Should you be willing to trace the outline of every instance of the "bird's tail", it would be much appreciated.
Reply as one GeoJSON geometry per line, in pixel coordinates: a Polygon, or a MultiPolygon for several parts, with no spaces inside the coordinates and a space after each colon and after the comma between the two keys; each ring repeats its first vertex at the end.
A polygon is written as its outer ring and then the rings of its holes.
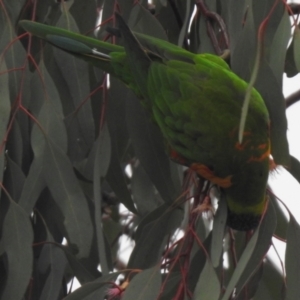
{"type": "Polygon", "coordinates": [[[30,21],[24,20],[19,23],[25,30],[34,35],[69,53],[90,63],[95,66],[100,68],[105,71],[113,75],[116,75],[113,67],[111,64],[111,60],[110,53],[114,52],[124,53],[124,48],[120,46],[105,42],[79,34],[60,28],[30,21]]]}

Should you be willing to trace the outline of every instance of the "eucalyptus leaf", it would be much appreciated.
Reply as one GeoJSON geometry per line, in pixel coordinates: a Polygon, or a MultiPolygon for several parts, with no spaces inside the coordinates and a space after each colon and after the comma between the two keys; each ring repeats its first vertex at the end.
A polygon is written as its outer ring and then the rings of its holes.
{"type": "Polygon", "coordinates": [[[207,299],[208,300],[215,300],[219,299],[221,290],[221,287],[219,279],[212,265],[211,261],[208,258],[202,271],[195,289],[194,294],[192,299],[195,300],[203,300],[207,299]],[[209,280],[206,279],[209,278],[209,280]]]}
{"type": "Polygon", "coordinates": [[[61,290],[61,282],[63,279],[64,272],[67,265],[67,260],[65,255],[63,251],[57,247],[49,244],[44,246],[41,255],[39,259],[39,269],[41,273],[48,273],[47,279],[41,293],[40,300],[46,300],[57,299],[61,290]]]}
{"type": "MultiPolygon", "coordinates": [[[[9,120],[10,110],[10,105],[9,84],[9,77],[7,71],[7,67],[5,61],[3,61],[0,66],[0,73],[2,73],[0,76],[0,96],[1,100],[0,105],[0,141],[4,141],[7,130],[7,124],[9,120]]],[[[0,181],[2,181],[4,169],[5,160],[4,159],[4,153],[3,149],[4,145],[2,143],[1,148],[2,148],[0,152],[0,181]]]]}
{"type": "Polygon", "coordinates": [[[227,215],[227,207],[225,199],[221,199],[219,202],[219,206],[216,215],[214,219],[214,227],[212,232],[212,236],[211,257],[211,262],[214,268],[218,267],[218,266],[222,260],[221,258],[223,253],[223,242],[226,225],[227,215]]]}
{"type": "Polygon", "coordinates": [[[298,160],[294,157],[291,155],[290,156],[290,167],[288,167],[286,168],[295,179],[300,183],[300,164],[299,160],[298,160]]]}
{"type": "Polygon", "coordinates": [[[139,231],[139,238],[134,249],[132,253],[129,261],[128,266],[132,268],[147,268],[152,266],[158,263],[162,250],[165,245],[167,235],[171,235],[174,231],[176,227],[178,227],[182,220],[182,210],[179,208],[174,208],[163,205],[155,210],[144,218],[144,223],[142,227],[140,224],[139,231]],[[148,216],[153,214],[153,219],[148,216]]]}
{"type": "Polygon", "coordinates": [[[7,261],[7,271],[6,284],[1,295],[2,299],[10,299],[21,300],[26,290],[29,283],[32,271],[33,259],[32,245],[33,239],[33,234],[31,224],[28,216],[22,208],[11,199],[10,198],[9,208],[4,219],[2,236],[0,242],[0,254],[6,253],[7,261]]]}
{"type": "Polygon", "coordinates": [[[287,232],[287,245],[285,257],[286,267],[286,280],[287,288],[285,300],[289,300],[296,299],[300,297],[299,283],[300,275],[300,262],[298,253],[300,248],[300,227],[292,215],[290,215],[290,221],[287,232]]]}
{"type": "Polygon", "coordinates": [[[99,260],[101,263],[101,268],[104,275],[107,275],[109,271],[109,267],[107,263],[105,244],[102,227],[101,216],[101,204],[102,200],[101,189],[101,179],[105,176],[109,166],[110,156],[110,138],[106,123],[100,132],[100,134],[96,142],[96,151],[94,172],[93,176],[94,182],[94,193],[95,213],[96,231],[97,241],[99,260]]]}
{"type": "Polygon", "coordinates": [[[161,278],[160,268],[156,266],[146,270],[144,270],[138,274],[130,281],[128,286],[125,291],[124,295],[122,297],[123,300],[130,300],[134,298],[142,300],[152,300],[157,298],[159,294],[160,290],[161,278]]]}
{"type": "Polygon", "coordinates": [[[108,283],[116,279],[116,277],[120,274],[116,273],[113,273],[106,276],[104,276],[99,279],[87,283],[66,297],[65,300],[91,300],[96,298],[103,299],[108,290],[108,283]]]}

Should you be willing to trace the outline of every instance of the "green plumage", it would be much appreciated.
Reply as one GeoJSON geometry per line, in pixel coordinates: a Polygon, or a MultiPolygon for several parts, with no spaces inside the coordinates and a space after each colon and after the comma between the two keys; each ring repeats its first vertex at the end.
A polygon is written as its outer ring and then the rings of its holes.
{"type": "Polygon", "coordinates": [[[151,110],[155,121],[162,132],[172,159],[193,169],[201,176],[217,184],[223,189],[229,210],[228,225],[237,230],[250,230],[257,226],[266,204],[266,187],[269,169],[269,156],[270,152],[268,111],[259,93],[253,88],[242,144],[238,144],[238,132],[242,106],[247,84],[229,69],[228,65],[219,57],[209,54],[193,54],[167,42],[139,34],[134,36],[119,15],[116,15],[119,25],[119,32],[124,42],[124,48],[79,35],[65,30],[28,21],[20,22],[24,29],[46,40],[56,46],[91,63],[123,81],[141,100],[144,106],[151,110]]]}

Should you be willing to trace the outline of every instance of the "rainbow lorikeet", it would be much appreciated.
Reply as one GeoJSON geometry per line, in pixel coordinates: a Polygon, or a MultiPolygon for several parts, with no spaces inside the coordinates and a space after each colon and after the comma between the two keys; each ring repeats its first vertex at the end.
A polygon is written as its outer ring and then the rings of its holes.
{"type": "Polygon", "coordinates": [[[249,108],[242,143],[237,140],[242,106],[248,84],[231,71],[224,60],[213,54],[195,54],[167,42],[141,34],[133,34],[119,14],[115,14],[119,28],[113,31],[123,39],[124,47],[104,42],[62,29],[28,21],[20,21],[21,26],[29,32],[72,54],[89,62],[123,81],[141,100],[144,106],[151,111],[154,120],[159,127],[165,139],[170,158],[183,165],[188,166],[204,178],[219,186],[224,193],[228,208],[228,224],[231,228],[239,230],[252,230],[258,225],[266,205],[266,188],[269,170],[270,143],[269,134],[269,115],[263,100],[259,93],[253,88],[251,94],[249,108]]]}

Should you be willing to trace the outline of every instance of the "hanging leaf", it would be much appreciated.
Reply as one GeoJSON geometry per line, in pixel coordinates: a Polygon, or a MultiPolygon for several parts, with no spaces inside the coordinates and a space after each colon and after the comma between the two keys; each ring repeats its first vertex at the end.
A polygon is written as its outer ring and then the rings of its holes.
{"type": "Polygon", "coordinates": [[[6,284],[1,296],[4,299],[10,299],[21,300],[26,290],[29,283],[32,271],[33,259],[32,245],[33,239],[33,234],[30,221],[28,216],[20,206],[10,199],[9,208],[4,219],[2,236],[0,242],[0,255],[5,253],[7,258],[7,271],[6,284]]]}
{"type": "Polygon", "coordinates": [[[299,256],[300,242],[299,244],[300,238],[300,227],[292,215],[290,215],[290,221],[287,232],[287,244],[285,257],[286,267],[286,282],[287,288],[285,300],[289,300],[296,299],[300,297],[299,283],[300,277],[300,261],[299,256]]]}
{"type": "Polygon", "coordinates": [[[101,179],[105,176],[109,166],[110,158],[110,137],[108,131],[106,123],[101,130],[98,138],[96,142],[96,151],[94,172],[93,176],[94,184],[94,194],[95,212],[96,232],[99,260],[101,263],[101,268],[104,275],[106,275],[110,272],[107,262],[108,260],[106,251],[101,219],[101,205],[102,201],[101,190],[101,179]]]}
{"type": "Polygon", "coordinates": [[[219,206],[216,215],[214,219],[214,223],[213,225],[214,229],[212,232],[211,259],[212,266],[216,269],[222,260],[223,248],[223,242],[226,225],[227,215],[227,207],[225,199],[220,199],[219,204],[219,206]]]}
{"type": "Polygon", "coordinates": [[[202,271],[195,289],[193,298],[191,299],[195,300],[208,299],[215,300],[219,299],[221,290],[221,287],[219,279],[210,261],[206,259],[206,263],[203,270],[202,271]],[[209,280],[206,279],[209,278],[209,280]]]}
{"type": "Polygon", "coordinates": [[[1,97],[0,106],[0,145],[1,149],[0,150],[0,181],[2,182],[5,163],[4,154],[4,150],[5,144],[4,144],[6,132],[7,132],[7,124],[9,120],[10,110],[9,84],[9,78],[5,61],[3,61],[0,66],[0,99],[1,97]]]}
{"type": "Polygon", "coordinates": [[[138,274],[130,281],[128,286],[125,291],[124,295],[122,297],[123,300],[130,300],[134,298],[142,300],[152,300],[157,298],[159,294],[160,290],[161,278],[160,268],[155,266],[155,267],[145,270],[144,270],[138,274]]]}

